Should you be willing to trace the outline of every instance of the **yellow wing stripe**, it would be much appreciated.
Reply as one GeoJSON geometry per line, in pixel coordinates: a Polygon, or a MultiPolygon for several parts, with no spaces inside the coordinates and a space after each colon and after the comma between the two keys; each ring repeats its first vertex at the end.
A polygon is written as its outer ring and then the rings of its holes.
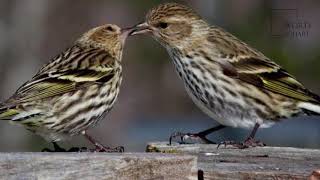
{"type": "Polygon", "coordinates": [[[46,87],[41,89],[35,89],[35,91],[39,91],[39,93],[35,92],[34,92],[29,95],[24,96],[24,97],[19,99],[17,102],[22,102],[38,100],[54,96],[61,94],[63,94],[71,91],[75,89],[75,87],[74,83],[59,85],[61,84],[53,84],[48,86],[50,87],[46,87]]]}
{"type": "Polygon", "coordinates": [[[19,111],[14,109],[9,109],[0,114],[0,119],[5,119],[15,115],[19,114],[19,111]]]}
{"type": "Polygon", "coordinates": [[[287,96],[297,99],[305,101],[316,100],[314,99],[303,92],[301,92],[297,90],[292,89],[286,85],[282,83],[280,83],[276,81],[268,80],[264,80],[263,78],[264,87],[269,90],[287,96]]]}

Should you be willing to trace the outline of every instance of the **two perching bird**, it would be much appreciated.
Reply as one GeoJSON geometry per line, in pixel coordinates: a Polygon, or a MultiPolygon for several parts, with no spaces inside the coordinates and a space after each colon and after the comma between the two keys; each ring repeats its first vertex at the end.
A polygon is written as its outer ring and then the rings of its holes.
{"type": "Polygon", "coordinates": [[[53,142],[63,140],[67,137],[82,133],[95,145],[98,150],[110,150],[92,139],[86,132],[87,128],[97,123],[112,107],[118,95],[121,82],[121,58],[124,41],[128,35],[145,34],[150,34],[162,45],[166,48],[172,59],[178,73],[183,81],[187,91],[197,106],[222,125],[194,134],[178,134],[176,135],[198,137],[210,143],[206,136],[211,133],[226,126],[246,128],[254,128],[247,139],[242,144],[231,141],[225,141],[224,144],[231,144],[240,148],[263,145],[263,143],[253,140],[258,127],[268,127],[281,119],[303,114],[320,114],[320,97],[308,90],[292,76],[279,66],[261,53],[222,29],[208,24],[196,13],[188,7],[174,3],[164,3],[147,12],[146,21],[132,28],[121,31],[116,25],[107,25],[96,28],[86,33],[70,48],[59,55],[46,65],[29,81],[20,87],[14,95],[1,105],[0,118],[19,124],[53,142]]]}

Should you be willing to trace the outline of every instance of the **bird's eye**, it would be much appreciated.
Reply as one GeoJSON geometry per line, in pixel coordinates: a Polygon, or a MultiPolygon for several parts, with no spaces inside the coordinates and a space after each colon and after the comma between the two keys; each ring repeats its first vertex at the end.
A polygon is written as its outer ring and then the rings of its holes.
{"type": "Polygon", "coordinates": [[[113,28],[110,26],[106,27],[107,30],[113,32],[115,31],[114,28],[113,28]]]}
{"type": "Polygon", "coordinates": [[[161,21],[158,25],[158,27],[162,28],[163,29],[167,28],[168,27],[168,23],[162,22],[161,21]]]}

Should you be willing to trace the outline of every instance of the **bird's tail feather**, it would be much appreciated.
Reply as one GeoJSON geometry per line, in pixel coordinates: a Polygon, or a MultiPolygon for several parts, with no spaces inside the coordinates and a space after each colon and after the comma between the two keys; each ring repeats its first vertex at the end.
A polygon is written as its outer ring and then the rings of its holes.
{"type": "Polygon", "coordinates": [[[302,102],[297,105],[304,110],[305,110],[312,113],[312,114],[319,115],[320,115],[320,104],[316,104],[308,102],[302,102]]]}

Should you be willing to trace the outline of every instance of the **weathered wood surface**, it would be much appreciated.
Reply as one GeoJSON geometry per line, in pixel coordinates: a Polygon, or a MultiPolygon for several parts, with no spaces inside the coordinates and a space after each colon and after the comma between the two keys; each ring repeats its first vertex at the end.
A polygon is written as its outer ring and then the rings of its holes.
{"type": "Polygon", "coordinates": [[[133,180],[150,179],[156,180],[161,179],[197,179],[197,171],[196,166],[197,160],[195,156],[152,153],[125,153],[121,154],[109,153],[0,153],[0,179],[15,179],[19,180],[40,179],[52,179],[56,180],[61,179],[125,179],[133,180]]]}
{"type": "Polygon", "coordinates": [[[303,149],[287,147],[258,147],[246,149],[239,149],[219,147],[218,150],[216,145],[199,144],[193,145],[180,145],[176,143],[170,146],[169,146],[167,142],[157,142],[148,144],[147,151],[157,152],[176,153],[191,155],[196,155],[198,158],[198,165],[200,180],[203,172],[204,179],[309,179],[312,173],[320,178],[320,154],[320,150],[312,149],[303,149]]]}

